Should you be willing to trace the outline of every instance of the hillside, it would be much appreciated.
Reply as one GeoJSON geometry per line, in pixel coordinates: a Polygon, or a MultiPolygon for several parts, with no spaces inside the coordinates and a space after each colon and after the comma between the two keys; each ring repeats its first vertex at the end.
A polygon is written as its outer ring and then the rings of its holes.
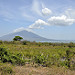
{"type": "Polygon", "coordinates": [[[31,32],[29,32],[25,30],[22,31],[13,33],[12,33],[5,35],[1,37],[0,36],[0,40],[5,41],[12,41],[15,36],[19,36],[23,37],[23,40],[32,41],[50,41],[50,39],[47,39],[36,34],[31,32]]]}

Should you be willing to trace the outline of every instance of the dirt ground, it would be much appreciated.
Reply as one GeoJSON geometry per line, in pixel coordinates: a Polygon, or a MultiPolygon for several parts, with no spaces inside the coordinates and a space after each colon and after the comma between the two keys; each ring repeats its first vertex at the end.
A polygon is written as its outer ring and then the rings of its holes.
{"type": "Polygon", "coordinates": [[[53,66],[49,68],[48,67],[36,66],[32,66],[28,64],[24,66],[15,66],[14,69],[14,74],[12,75],[75,75],[75,71],[72,71],[63,67],[57,67],[53,66]]]}

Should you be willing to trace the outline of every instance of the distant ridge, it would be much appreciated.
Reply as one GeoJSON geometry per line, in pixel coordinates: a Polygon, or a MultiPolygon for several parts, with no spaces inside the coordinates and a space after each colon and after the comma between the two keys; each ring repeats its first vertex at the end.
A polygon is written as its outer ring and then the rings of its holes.
{"type": "Polygon", "coordinates": [[[48,39],[40,36],[32,32],[27,31],[25,30],[21,30],[23,31],[11,33],[3,36],[1,38],[0,36],[0,40],[5,41],[12,41],[15,36],[19,36],[23,37],[23,40],[32,41],[51,41],[51,39],[48,39]]]}

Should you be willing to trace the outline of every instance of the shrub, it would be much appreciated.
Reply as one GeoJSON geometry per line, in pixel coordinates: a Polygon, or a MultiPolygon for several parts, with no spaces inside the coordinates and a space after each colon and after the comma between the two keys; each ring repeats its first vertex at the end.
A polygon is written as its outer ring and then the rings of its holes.
{"type": "Polygon", "coordinates": [[[2,62],[6,62],[9,61],[9,54],[5,48],[0,48],[0,58],[2,62]]]}
{"type": "Polygon", "coordinates": [[[3,75],[4,74],[5,75],[6,73],[10,74],[14,72],[13,71],[12,68],[8,66],[9,67],[3,67],[1,68],[2,74],[3,75]]]}
{"type": "Polygon", "coordinates": [[[12,55],[10,61],[12,64],[21,65],[25,65],[25,61],[21,53],[20,53],[16,55],[12,55]]]}
{"type": "Polygon", "coordinates": [[[27,45],[27,42],[25,41],[21,42],[24,44],[22,45],[27,45]]]}
{"type": "Polygon", "coordinates": [[[60,63],[61,65],[66,67],[70,69],[75,69],[75,59],[74,52],[71,50],[66,50],[66,56],[64,57],[66,57],[65,61],[64,61],[60,63]]]}
{"type": "Polygon", "coordinates": [[[0,44],[2,44],[3,43],[0,39],[0,44]]]}
{"type": "Polygon", "coordinates": [[[69,49],[70,48],[74,47],[74,43],[70,42],[68,45],[69,49]]]}
{"type": "Polygon", "coordinates": [[[40,65],[45,65],[47,61],[46,56],[42,55],[44,54],[40,54],[35,56],[34,55],[34,59],[35,63],[42,64],[40,65]]]}
{"type": "Polygon", "coordinates": [[[7,62],[11,62],[13,64],[20,65],[24,65],[25,63],[25,61],[22,54],[20,53],[16,55],[13,55],[9,53],[8,52],[5,48],[0,48],[0,59],[3,63],[7,62]]]}

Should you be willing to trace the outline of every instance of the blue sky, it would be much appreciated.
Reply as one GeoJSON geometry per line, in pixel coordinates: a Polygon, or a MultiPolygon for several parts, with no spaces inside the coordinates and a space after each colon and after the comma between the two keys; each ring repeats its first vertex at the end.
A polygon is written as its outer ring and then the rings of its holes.
{"type": "Polygon", "coordinates": [[[23,30],[27,30],[35,33],[41,36],[51,39],[67,40],[75,40],[75,0],[0,0],[0,36],[2,36],[9,33],[14,32],[20,31],[23,30]]]}

